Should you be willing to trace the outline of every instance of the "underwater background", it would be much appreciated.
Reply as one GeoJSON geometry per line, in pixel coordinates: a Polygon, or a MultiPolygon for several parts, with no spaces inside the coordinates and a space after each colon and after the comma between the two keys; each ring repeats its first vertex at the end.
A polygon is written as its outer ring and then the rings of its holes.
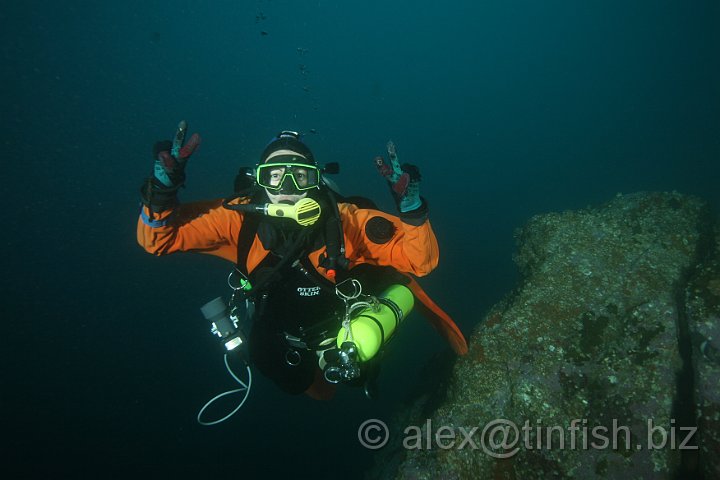
{"type": "Polygon", "coordinates": [[[335,178],[343,194],[368,196],[389,212],[395,207],[371,160],[393,139],[401,160],[419,165],[441,251],[440,267],[420,282],[468,335],[477,323],[517,282],[513,232],[533,215],[606,203],[618,193],[677,190],[720,205],[720,7],[719,1],[453,1],[447,2],[215,1],[41,2],[32,0],[5,6],[0,12],[2,190],[3,194],[2,357],[1,397],[4,469],[29,475],[49,474],[251,475],[361,478],[373,463],[373,453],[359,445],[356,429],[367,418],[390,419],[414,395],[437,384],[437,367],[448,348],[421,317],[412,314],[388,350],[380,381],[381,399],[368,402],[357,389],[341,388],[331,403],[289,396],[257,374],[249,401],[234,418],[216,427],[200,427],[194,417],[207,399],[234,386],[223,365],[221,350],[198,308],[218,295],[228,297],[226,278],[232,265],[212,257],[185,254],[153,259],[136,244],[135,235],[141,181],[151,172],[153,142],[171,136],[182,118],[204,139],[189,165],[182,201],[228,196],[239,166],[253,165],[267,142],[281,129],[301,130],[320,163],[339,161],[342,172],[335,178]]]}

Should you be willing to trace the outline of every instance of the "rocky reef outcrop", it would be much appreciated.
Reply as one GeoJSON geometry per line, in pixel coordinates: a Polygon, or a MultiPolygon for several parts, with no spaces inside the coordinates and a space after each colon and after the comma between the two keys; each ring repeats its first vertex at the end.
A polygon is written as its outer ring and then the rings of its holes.
{"type": "Polygon", "coordinates": [[[378,465],[370,477],[410,479],[679,478],[720,478],[720,245],[717,220],[705,201],[673,192],[620,195],[599,208],[539,215],[517,232],[518,249],[515,259],[523,278],[516,289],[486,315],[470,338],[470,354],[456,361],[446,388],[417,400],[394,424],[391,443],[378,453],[378,465]]]}

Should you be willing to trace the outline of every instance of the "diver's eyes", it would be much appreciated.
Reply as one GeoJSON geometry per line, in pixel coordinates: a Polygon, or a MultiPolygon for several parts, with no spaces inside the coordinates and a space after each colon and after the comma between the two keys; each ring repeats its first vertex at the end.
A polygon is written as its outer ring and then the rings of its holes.
{"type": "Polygon", "coordinates": [[[275,169],[270,171],[269,178],[271,185],[278,185],[282,178],[284,174],[284,168],[280,168],[282,169],[275,169]]]}
{"type": "Polygon", "coordinates": [[[307,185],[308,178],[307,174],[307,170],[303,169],[299,169],[294,172],[294,176],[299,185],[299,186],[303,186],[307,185]]]}

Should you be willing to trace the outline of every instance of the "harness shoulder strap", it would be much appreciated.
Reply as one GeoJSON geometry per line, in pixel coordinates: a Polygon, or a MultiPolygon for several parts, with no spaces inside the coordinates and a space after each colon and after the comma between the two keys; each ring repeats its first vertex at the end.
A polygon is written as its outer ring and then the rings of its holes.
{"type": "Polygon", "coordinates": [[[259,215],[246,214],[243,218],[243,222],[238,236],[237,247],[237,269],[248,278],[249,273],[247,269],[247,262],[248,256],[258,230],[260,219],[259,215]]]}

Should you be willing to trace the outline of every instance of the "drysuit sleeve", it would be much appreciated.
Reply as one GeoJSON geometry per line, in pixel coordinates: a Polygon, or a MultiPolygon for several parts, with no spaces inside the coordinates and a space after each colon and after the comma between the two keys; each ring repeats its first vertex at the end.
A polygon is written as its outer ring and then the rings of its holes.
{"type": "Polygon", "coordinates": [[[237,240],[243,216],[234,211],[223,208],[221,199],[216,200],[181,204],[171,209],[149,216],[148,207],[143,206],[137,224],[137,241],[147,252],[158,256],[179,252],[194,251],[213,255],[235,262],[237,255],[237,240]]]}
{"type": "Polygon", "coordinates": [[[384,266],[391,266],[401,272],[421,276],[426,275],[436,268],[439,260],[439,247],[429,220],[407,222],[396,216],[372,209],[361,209],[351,204],[339,204],[345,238],[346,256],[352,265],[362,263],[384,266]]]}

